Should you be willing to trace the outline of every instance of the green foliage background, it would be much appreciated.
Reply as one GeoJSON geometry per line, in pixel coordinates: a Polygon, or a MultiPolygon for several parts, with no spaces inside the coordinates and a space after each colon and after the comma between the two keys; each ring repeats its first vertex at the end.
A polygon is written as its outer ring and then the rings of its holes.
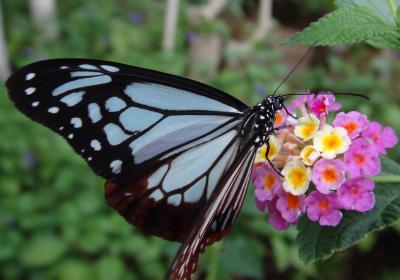
{"type": "MultiPolygon", "coordinates": [[[[103,198],[103,180],[95,176],[84,163],[60,137],[26,119],[10,103],[1,84],[0,94],[0,279],[161,279],[179,245],[143,235],[127,223],[116,213],[107,206],[103,198]]],[[[178,31],[176,52],[168,54],[162,53],[160,39],[162,34],[164,1],[130,1],[86,0],[58,1],[58,23],[60,27],[60,38],[52,42],[42,41],[30,20],[26,1],[2,0],[9,55],[15,68],[43,58],[68,57],[85,57],[107,59],[186,76],[188,65],[188,36],[194,32],[217,32],[227,39],[233,36],[228,24],[220,20],[200,26],[198,30],[189,30],[184,15],[188,5],[202,1],[183,1],[178,31]]],[[[323,262],[305,264],[298,258],[297,231],[294,227],[286,232],[276,232],[265,222],[265,216],[255,209],[252,193],[248,194],[240,219],[232,232],[225,240],[209,248],[201,259],[199,276],[209,279],[338,279],[348,279],[349,275],[366,275],[363,279],[400,279],[400,269],[384,258],[381,262],[370,263],[374,268],[370,274],[363,274],[364,266],[355,261],[360,257],[374,261],[382,246],[390,257],[399,260],[400,253],[389,254],[390,248],[400,245],[400,226],[370,235],[356,246],[323,262]],[[383,237],[393,240],[389,245],[382,244],[383,237]]],[[[357,99],[341,98],[347,110],[356,109],[368,114],[370,118],[391,126],[400,133],[399,82],[400,64],[399,53],[391,52],[382,53],[361,44],[350,49],[336,48],[326,50],[324,64],[315,63],[311,68],[294,75],[290,83],[286,83],[279,92],[301,91],[305,89],[363,93],[371,97],[371,103],[362,103],[357,99]]],[[[276,35],[272,34],[244,55],[227,48],[224,53],[224,63],[217,78],[208,82],[251,104],[272,92],[290,69],[281,62],[283,51],[273,43],[276,35]]],[[[333,7],[332,1],[293,1],[288,4],[298,6],[303,16],[333,7]]],[[[237,13],[244,1],[235,0],[226,11],[245,23],[245,15],[237,13]]],[[[400,149],[396,148],[388,156],[400,161],[400,149]]],[[[315,232],[311,225],[300,223],[302,227],[311,235],[315,232]]],[[[199,65],[199,72],[206,70],[207,65],[199,65]]]]}

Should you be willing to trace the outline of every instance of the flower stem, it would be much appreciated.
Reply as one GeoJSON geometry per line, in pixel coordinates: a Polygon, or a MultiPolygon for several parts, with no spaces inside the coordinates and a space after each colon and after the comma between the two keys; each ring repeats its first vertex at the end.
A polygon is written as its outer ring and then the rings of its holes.
{"type": "Polygon", "coordinates": [[[388,0],[388,3],[390,7],[391,12],[396,22],[397,19],[396,12],[396,6],[394,0],[388,0]]]}
{"type": "Polygon", "coordinates": [[[400,183],[400,176],[398,175],[391,175],[387,176],[376,176],[372,177],[373,180],[378,183],[400,183]]]}

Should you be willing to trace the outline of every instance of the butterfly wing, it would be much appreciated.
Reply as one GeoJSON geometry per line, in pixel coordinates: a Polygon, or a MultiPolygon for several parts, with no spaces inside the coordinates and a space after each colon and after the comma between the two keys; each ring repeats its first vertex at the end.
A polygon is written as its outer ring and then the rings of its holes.
{"type": "Polygon", "coordinates": [[[21,69],[7,81],[9,95],[19,109],[32,119],[48,127],[65,138],[68,142],[87,162],[94,172],[106,178],[106,197],[109,204],[117,210],[130,222],[146,232],[171,240],[184,241],[213,193],[220,190],[222,176],[227,173],[236,156],[240,154],[251,135],[240,135],[244,119],[244,112],[248,107],[232,97],[218,90],[190,80],[158,72],[116,63],[94,60],[58,59],[34,63],[21,69]]]}
{"type": "Polygon", "coordinates": [[[218,240],[228,233],[240,210],[242,205],[245,193],[246,193],[251,171],[251,166],[254,160],[256,147],[250,143],[248,147],[242,151],[237,160],[231,167],[228,172],[221,181],[219,191],[214,193],[200,217],[186,240],[180,249],[176,257],[167,274],[167,279],[183,280],[190,279],[192,274],[195,270],[199,253],[208,245],[218,240]]]}
{"type": "Polygon", "coordinates": [[[194,141],[242,117],[247,106],[221,91],[190,80],[158,72],[105,61],[72,59],[57,59],[34,63],[21,69],[10,78],[6,84],[11,98],[19,109],[34,120],[50,128],[65,138],[78,154],[84,158],[95,173],[106,178],[125,183],[139,180],[146,171],[157,166],[159,159],[194,141]]]}

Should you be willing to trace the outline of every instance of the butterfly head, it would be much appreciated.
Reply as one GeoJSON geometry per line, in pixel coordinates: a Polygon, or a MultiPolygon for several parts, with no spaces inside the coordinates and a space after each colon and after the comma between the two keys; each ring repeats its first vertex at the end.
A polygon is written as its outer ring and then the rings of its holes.
{"type": "Polygon", "coordinates": [[[283,108],[283,101],[284,101],[282,96],[269,96],[255,106],[255,127],[258,131],[258,136],[256,140],[257,144],[261,146],[261,145],[265,144],[268,140],[270,135],[275,133],[274,124],[275,119],[275,115],[277,111],[283,108]]]}

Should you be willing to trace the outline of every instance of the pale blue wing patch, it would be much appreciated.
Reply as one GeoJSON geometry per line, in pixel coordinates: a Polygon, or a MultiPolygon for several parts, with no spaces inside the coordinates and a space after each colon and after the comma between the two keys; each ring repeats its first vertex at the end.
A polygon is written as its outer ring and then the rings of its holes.
{"type": "Polygon", "coordinates": [[[71,122],[70,120],[71,125],[75,128],[81,128],[82,126],[82,119],[78,117],[71,118],[71,122]]]}
{"type": "Polygon", "coordinates": [[[130,136],[123,131],[122,128],[117,125],[113,123],[108,123],[110,124],[105,125],[103,129],[104,133],[105,132],[107,140],[109,143],[109,144],[113,146],[121,144],[123,142],[129,138],[130,136]]]}
{"type": "Polygon", "coordinates": [[[106,110],[110,112],[118,112],[125,108],[127,106],[126,102],[119,98],[114,96],[115,97],[111,97],[106,100],[105,105],[106,110]]]}
{"type": "Polygon", "coordinates": [[[60,101],[67,105],[68,107],[72,107],[76,105],[77,104],[82,101],[83,96],[85,93],[85,91],[81,91],[77,92],[74,92],[67,95],[61,98],[60,101]]]}
{"type": "Polygon", "coordinates": [[[173,195],[168,197],[167,202],[167,203],[175,206],[179,206],[181,203],[182,199],[182,195],[180,194],[175,194],[173,195]]]}
{"type": "Polygon", "coordinates": [[[188,189],[184,194],[184,201],[187,203],[195,203],[199,201],[203,195],[206,184],[207,179],[208,178],[204,177],[203,178],[199,180],[188,189]]]}
{"type": "Polygon", "coordinates": [[[136,163],[142,162],[156,155],[157,154],[170,149],[209,132],[232,119],[231,117],[210,115],[178,115],[176,116],[168,116],[157,124],[149,131],[148,131],[140,137],[131,142],[130,147],[136,163]],[[156,147],[156,149],[151,149],[151,147],[156,147]]]}
{"type": "Polygon", "coordinates": [[[133,83],[125,88],[124,92],[135,102],[155,108],[167,110],[198,110],[211,111],[235,113],[240,113],[238,110],[216,100],[189,92],[175,88],[158,84],[146,83],[147,84],[139,83],[133,83]]]}
{"type": "Polygon", "coordinates": [[[139,108],[134,107],[130,107],[121,113],[119,117],[119,120],[124,128],[129,131],[134,132],[139,132],[144,130],[154,124],[164,116],[159,113],[139,108]]]}
{"type": "Polygon", "coordinates": [[[160,184],[161,181],[166,173],[168,169],[168,165],[166,164],[159,168],[148,178],[147,183],[147,188],[152,188],[160,184]]]}
{"type": "Polygon", "coordinates": [[[90,103],[88,106],[88,113],[90,120],[91,118],[92,123],[96,123],[100,121],[102,118],[100,106],[96,103],[90,103]]]}
{"type": "Polygon", "coordinates": [[[92,77],[86,78],[82,78],[71,81],[63,84],[54,89],[52,93],[53,96],[57,96],[62,94],[71,90],[75,90],[75,89],[99,85],[109,83],[112,81],[111,77],[108,75],[101,75],[99,76],[92,77]]]}
{"type": "Polygon", "coordinates": [[[228,163],[231,158],[235,153],[238,147],[238,143],[235,143],[229,148],[214,167],[212,169],[210,173],[208,178],[207,195],[207,199],[209,199],[217,184],[226,170],[228,163]]]}
{"type": "Polygon", "coordinates": [[[226,147],[237,134],[237,131],[233,130],[215,139],[183,153],[173,160],[162,184],[162,189],[166,192],[170,192],[182,188],[186,186],[205,173],[226,147]]]}
{"type": "Polygon", "coordinates": [[[103,74],[101,72],[85,71],[73,71],[75,72],[71,72],[71,77],[83,77],[98,76],[103,74]]]}

